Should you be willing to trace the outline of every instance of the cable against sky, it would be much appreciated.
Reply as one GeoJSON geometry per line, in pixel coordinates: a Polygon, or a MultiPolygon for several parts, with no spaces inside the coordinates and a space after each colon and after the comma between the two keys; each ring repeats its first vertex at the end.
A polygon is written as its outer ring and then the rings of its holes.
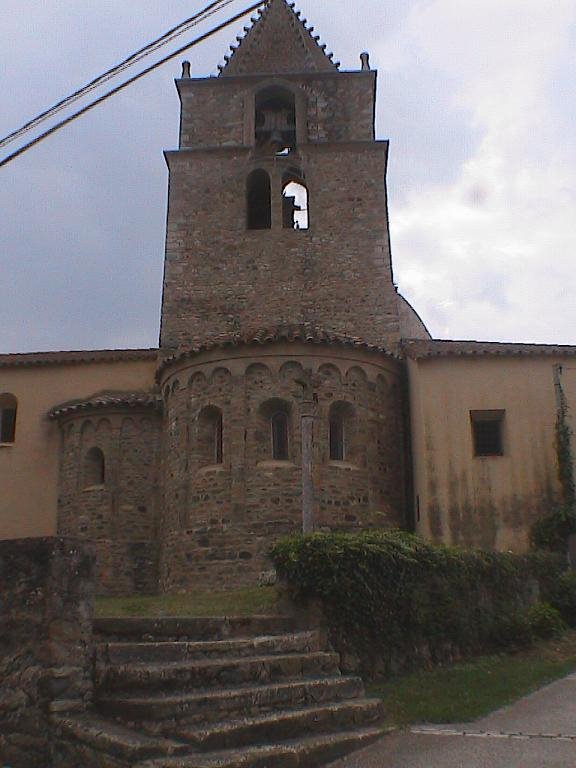
{"type": "MultiPolygon", "coordinates": [[[[94,90],[133,66],[143,59],[231,4],[237,0],[215,0],[194,16],[181,23],[147,45],[130,55],[121,62],[95,78],[87,84],[38,115],[0,141],[0,147],[6,146],[94,90]]],[[[262,5],[263,0],[258,1],[157,62],[68,117],[0,161],[0,168],[7,164],[50,135],[165,63],[210,37],[262,5]]]]}

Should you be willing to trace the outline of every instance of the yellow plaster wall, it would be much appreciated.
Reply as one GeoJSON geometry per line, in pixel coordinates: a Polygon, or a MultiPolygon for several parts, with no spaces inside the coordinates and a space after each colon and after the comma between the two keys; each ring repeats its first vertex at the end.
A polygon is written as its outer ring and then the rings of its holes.
{"type": "Polygon", "coordinates": [[[155,359],[140,361],[97,362],[8,368],[0,368],[0,393],[9,392],[18,397],[18,408],[15,443],[11,445],[0,445],[0,539],[55,535],[57,504],[60,435],[57,423],[48,419],[47,414],[51,407],[69,400],[87,397],[104,389],[123,390],[148,390],[154,385],[155,359]]]}
{"type": "Polygon", "coordinates": [[[571,419],[576,408],[576,361],[539,357],[441,357],[409,361],[412,438],[414,466],[416,530],[424,536],[449,543],[525,552],[528,546],[528,534],[532,522],[547,509],[558,490],[555,444],[556,398],[554,383],[554,365],[562,365],[561,383],[571,409],[571,419]],[[504,409],[504,456],[474,457],[469,410],[489,410],[504,409]]]}

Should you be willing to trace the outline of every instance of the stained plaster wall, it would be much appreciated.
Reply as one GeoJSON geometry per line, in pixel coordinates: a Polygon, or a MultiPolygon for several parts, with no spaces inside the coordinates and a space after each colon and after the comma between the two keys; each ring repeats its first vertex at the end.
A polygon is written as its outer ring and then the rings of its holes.
{"type": "Polygon", "coordinates": [[[441,357],[408,361],[409,370],[414,478],[414,503],[417,532],[436,541],[520,552],[528,549],[530,525],[549,508],[558,493],[557,462],[555,448],[556,396],[554,381],[554,365],[562,365],[561,383],[572,415],[576,406],[576,362],[542,356],[488,357],[441,357]],[[474,457],[470,410],[492,410],[505,409],[503,432],[504,456],[474,457]]]}
{"type": "Polygon", "coordinates": [[[69,400],[89,397],[96,392],[107,389],[120,390],[147,390],[154,386],[155,359],[147,360],[136,360],[92,363],[58,364],[0,369],[0,392],[10,392],[18,398],[18,411],[15,443],[8,445],[0,445],[0,478],[2,489],[0,496],[0,539],[45,536],[55,535],[57,528],[58,477],[61,437],[58,425],[46,416],[53,406],[69,400]]]}

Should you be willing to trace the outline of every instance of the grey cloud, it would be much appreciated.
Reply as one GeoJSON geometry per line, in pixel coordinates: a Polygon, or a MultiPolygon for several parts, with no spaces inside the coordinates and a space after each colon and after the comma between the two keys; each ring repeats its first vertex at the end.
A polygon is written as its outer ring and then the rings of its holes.
{"type": "MultiPolygon", "coordinates": [[[[154,345],[158,335],[167,186],[167,174],[161,150],[177,146],[178,100],[172,81],[180,70],[180,58],[76,122],[0,172],[0,257],[4,290],[0,311],[0,351],[154,345]]],[[[370,0],[356,4],[354,14],[343,0],[302,0],[298,5],[345,68],[357,68],[360,51],[368,48],[379,71],[378,136],[392,139],[389,176],[391,217],[401,221],[414,194],[423,193],[422,208],[408,208],[416,221],[425,219],[428,202],[425,191],[436,188],[443,197],[458,187],[462,167],[475,155],[482,137],[467,105],[456,99],[456,83],[447,66],[426,60],[414,47],[414,40],[404,39],[404,24],[412,9],[422,7],[416,0],[370,0]]],[[[186,0],[167,0],[161,4],[108,0],[52,0],[47,4],[29,0],[2,0],[5,23],[0,31],[0,64],[5,95],[0,116],[0,134],[4,134],[125,55],[197,10],[203,3],[186,0]]],[[[460,306],[451,305],[446,269],[459,268],[471,275],[468,264],[453,265],[446,257],[451,231],[432,234],[430,224],[393,238],[396,275],[414,304],[437,334],[460,327],[474,336],[484,336],[492,329],[474,312],[462,318],[460,306]]],[[[549,96],[562,131],[555,141],[570,143],[564,103],[569,100],[572,54],[562,51],[549,96]]],[[[194,76],[211,74],[242,26],[242,22],[189,53],[194,76]]],[[[570,318],[564,315],[549,342],[570,337],[570,318]]],[[[512,339],[516,321],[511,309],[501,325],[512,339]]],[[[487,271],[476,274],[490,295],[491,278],[487,271]]],[[[566,180],[567,198],[574,181],[574,173],[566,180]]],[[[540,324],[534,324],[534,335],[544,332],[540,324]]],[[[498,298],[504,314],[507,297],[498,298]]],[[[518,332],[527,333],[523,320],[518,332]]]]}

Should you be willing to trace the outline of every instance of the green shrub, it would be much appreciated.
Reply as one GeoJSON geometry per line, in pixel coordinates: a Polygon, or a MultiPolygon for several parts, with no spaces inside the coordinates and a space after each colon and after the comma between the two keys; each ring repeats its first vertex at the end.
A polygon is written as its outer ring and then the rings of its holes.
{"type": "Polygon", "coordinates": [[[530,607],[527,613],[527,617],[533,632],[535,636],[546,639],[558,636],[566,630],[566,626],[561,616],[559,611],[548,603],[539,602],[530,607]]]}
{"type": "Polygon", "coordinates": [[[488,641],[495,649],[508,649],[525,648],[532,644],[534,637],[532,627],[527,614],[525,611],[517,610],[513,612],[496,618],[489,634],[488,641]]]}
{"type": "Polygon", "coordinates": [[[568,506],[559,506],[533,524],[530,531],[530,541],[533,551],[541,550],[560,553],[566,553],[568,544],[568,537],[576,531],[576,517],[574,513],[574,509],[568,506]]]}
{"type": "Polygon", "coordinates": [[[567,571],[561,575],[556,584],[550,591],[549,598],[551,605],[558,610],[564,622],[571,627],[576,627],[576,572],[572,571],[567,571]]]}
{"type": "Polygon", "coordinates": [[[395,666],[398,659],[427,658],[433,662],[445,660],[451,653],[473,653],[501,646],[529,642],[529,631],[518,615],[529,603],[536,581],[542,594],[547,594],[563,570],[563,559],[555,555],[539,553],[522,556],[433,545],[413,535],[398,531],[370,531],[357,534],[334,533],[295,537],[281,541],[271,551],[280,578],[288,583],[296,601],[320,598],[335,646],[341,651],[357,654],[363,661],[363,671],[369,674],[377,663],[379,669],[395,666]]]}

